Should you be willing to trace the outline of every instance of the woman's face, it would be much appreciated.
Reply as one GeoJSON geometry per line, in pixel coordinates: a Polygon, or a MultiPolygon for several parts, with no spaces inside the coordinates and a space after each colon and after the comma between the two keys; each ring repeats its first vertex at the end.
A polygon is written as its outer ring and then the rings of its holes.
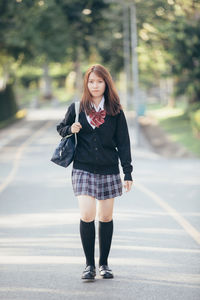
{"type": "Polygon", "coordinates": [[[105,82],[102,78],[98,76],[93,72],[91,72],[88,79],[88,87],[89,91],[91,94],[93,98],[100,97],[102,97],[104,93],[106,86],[105,82]]]}

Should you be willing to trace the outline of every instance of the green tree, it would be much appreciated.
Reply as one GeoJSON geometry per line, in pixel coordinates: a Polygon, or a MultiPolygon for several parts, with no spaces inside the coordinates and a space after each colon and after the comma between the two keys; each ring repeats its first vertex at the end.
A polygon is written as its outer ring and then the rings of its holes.
{"type": "Polygon", "coordinates": [[[160,0],[149,1],[145,2],[141,0],[137,0],[137,4],[139,36],[139,53],[141,77],[143,81],[152,85],[152,80],[158,80],[163,77],[173,77],[175,85],[175,94],[179,95],[183,94],[188,96],[188,102],[200,101],[200,87],[199,83],[200,75],[200,1],[176,0],[170,0],[166,1],[160,0]]]}
{"type": "Polygon", "coordinates": [[[34,1],[28,0],[26,1],[16,1],[12,2],[4,1],[1,2],[1,29],[0,33],[1,37],[0,43],[2,51],[6,53],[8,57],[11,56],[21,64],[29,64],[43,67],[44,71],[44,75],[47,87],[46,93],[48,94],[50,87],[49,83],[48,66],[49,62],[63,62],[66,58],[66,50],[69,45],[68,41],[69,39],[69,31],[65,30],[68,27],[66,18],[64,16],[59,6],[57,6],[54,0],[45,1],[34,1]]]}
{"type": "Polygon", "coordinates": [[[183,9],[184,14],[180,16],[177,16],[173,23],[171,25],[170,46],[169,52],[171,52],[173,60],[172,61],[172,72],[176,79],[176,94],[180,95],[184,94],[188,96],[189,102],[200,102],[200,50],[200,12],[195,5],[195,1],[193,4],[193,9],[187,9],[187,11],[185,6],[181,7],[183,9]]]}

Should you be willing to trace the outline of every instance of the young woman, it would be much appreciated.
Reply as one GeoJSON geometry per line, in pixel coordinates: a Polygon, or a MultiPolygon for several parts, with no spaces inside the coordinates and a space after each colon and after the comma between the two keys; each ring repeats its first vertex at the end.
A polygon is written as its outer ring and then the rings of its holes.
{"type": "Polygon", "coordinates": [[[113,212],[114,198],[118,196],[122,195],[122,182],[120,177],[119,164],[119,158],[123,169],[124,177],[124,186],[126,191],[130,191],[132,184],[132,173],[130,142],[127,124],[120,102],[120,100],[113,83],[110,73],[101,65],[97,64],[90,67],[87,71],[84,78],[84,90],[80,104],[79,121],[75,123],[75,103],[70,105],[63,121],[57,127],[59,134],[64,137],[68,134],[77,133],[77,144],[76,151],[73,163],[72,176],[72,183],[74,192],[78,199],[80,210],[80,235],[86,259],[86,266],[82,275],[82,279],[94,279],[96,275],[96,271],[94,255],[95,249],[95,228],[96,206],[96,198],[98,201],[98,218],[99,256],[99,271],[101,276],[106,279],[114,277],[112,270],[108,267],[108,257],[110,250],[113,232],[113,212]]]}

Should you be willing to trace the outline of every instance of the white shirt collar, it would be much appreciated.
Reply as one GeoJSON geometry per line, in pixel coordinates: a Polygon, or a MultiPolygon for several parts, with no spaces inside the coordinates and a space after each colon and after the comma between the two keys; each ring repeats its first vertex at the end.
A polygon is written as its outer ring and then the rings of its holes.
{"type": "Polygon", "coordinates": [[[101,110],[105,109],[104,108],[104,104],[105,100],[104,96],[103,96],[100,103],[99,104],[97,108],[96,107],[93,102],[92,105],[95,109],[97,112],[98,112],[101,107],[101,110]]]}

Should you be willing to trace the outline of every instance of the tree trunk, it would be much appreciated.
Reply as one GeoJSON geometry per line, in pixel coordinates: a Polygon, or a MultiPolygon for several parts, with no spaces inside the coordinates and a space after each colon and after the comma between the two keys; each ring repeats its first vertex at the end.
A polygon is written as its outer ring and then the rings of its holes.
{"type": "Polygon", "coordinates": [[[83,86],[83,81],[82,74],[80,66],[80,62],[79,57],[81,57],[81,53],[79,47],[77,50],[77,57],[75,62],[74,63],[74,69],[76,74],[75,85],[75,97],[76,99],[74,100],[80,100],[81,94],[82,96],[83,86]]]}
{"type": "Polygon", "coordinates": [[[8,66],[9,68],[8,64],[3,64],[2,67],[3,71],[3,75],[1,80],[0,81],[0,90],[4,90],[6,87],[7,82],[8,82],[9,77],[8,66]]]}
{"type": "Polygon", "coordinates": [[[173,94],[173,78],[167,78],[167,82],[166,80],[167,86],[168,102],[168,106],[174,108],[176,105],[175,100],[173,94]]]}
{"type": "Polygon", "coordinates": [[[77,97],[79,99],[81,97],[82,91],[82,76],[80,67],[80,63],[81,62],[77,61],[76,60],[75,65],[76,78],[75,83],[75,97],[77,97]]]}
{"type": "Polygon", "coordinates": [[[48,63],[45,63],[43,66],[43,74],[42,91],[42,95],[44,99],[52,99],[52,90],[51,79],[49,75],[49,68],[48,63]]]}

